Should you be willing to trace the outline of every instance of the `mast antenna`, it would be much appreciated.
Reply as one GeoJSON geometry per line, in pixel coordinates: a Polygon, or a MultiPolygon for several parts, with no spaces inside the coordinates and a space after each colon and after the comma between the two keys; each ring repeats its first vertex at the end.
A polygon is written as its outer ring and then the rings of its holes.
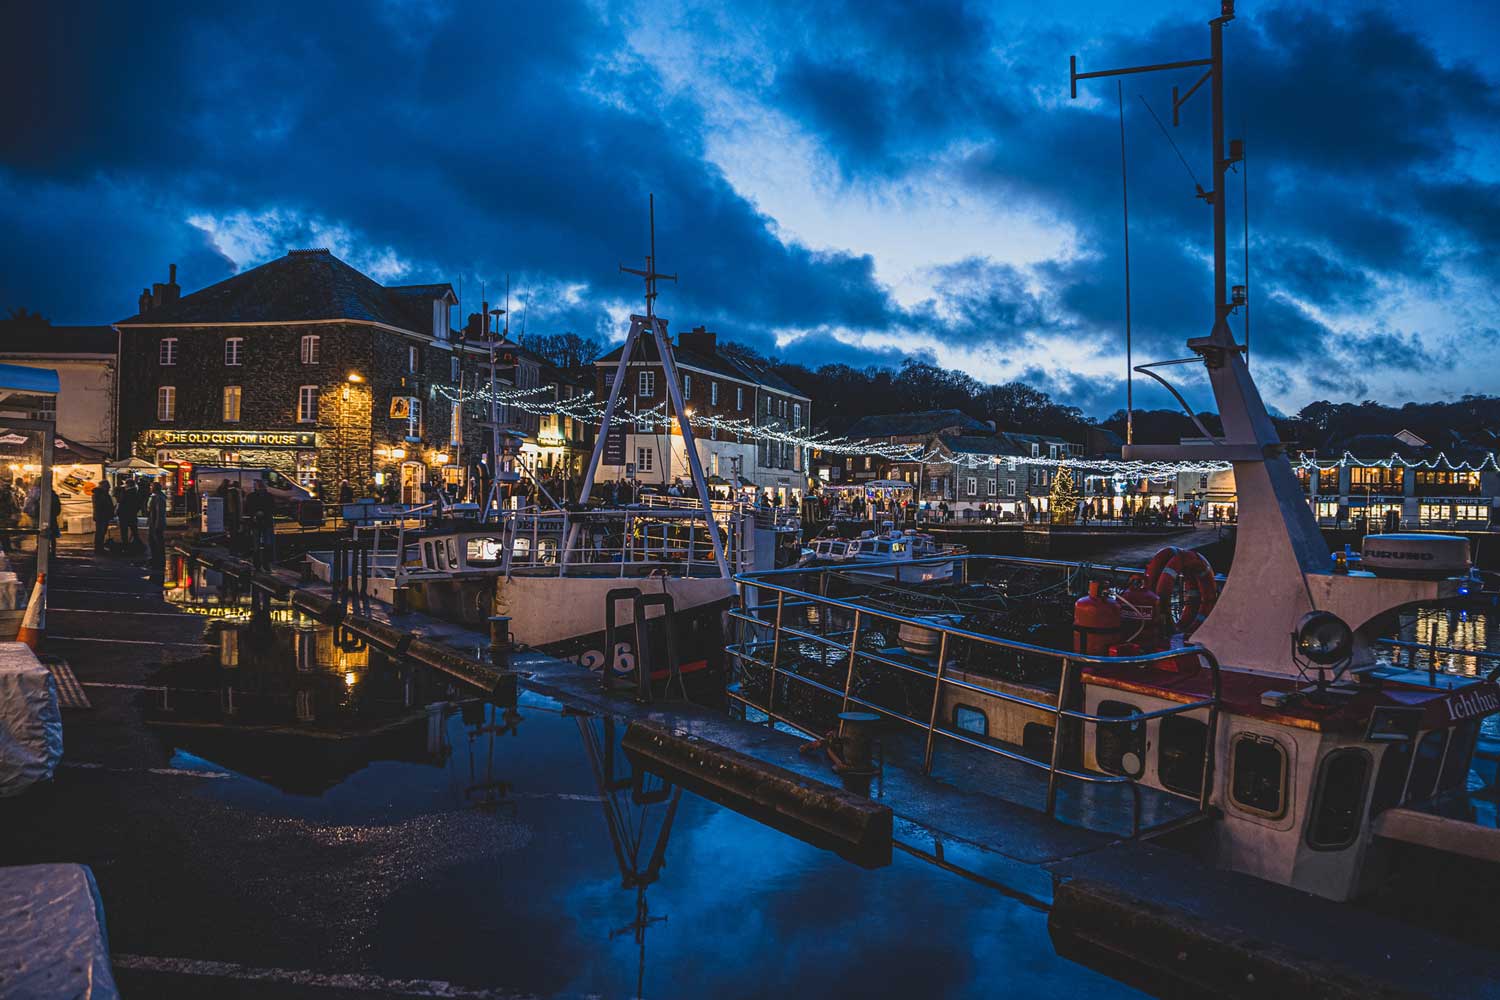
{"type": "Polygon", "coordinates": [[[655,270],[656,262],[654,220],[654,192],[649,197],[649,206],[650,250],[646,260],[646,268],[642,270],[619,265],[620,271],[633,274],[643,278],[645,282],[646,315],[649,322],[654,317],[654,301],[657,295],[656,282],[662,280],[678,281],[677,275],[660,273],[655,270]]]}
{"type": "Polygon", "coordinates": [[[1127,361],[1126,377],[1127,383],[1126,431],[1126,444],[1133,444],[1133,370],[1129,236],[1128,188],[1125,133],[1123,113],[1123,83],[1117,79],[1117,99],[1120,129],[1120,140],[1124,245],[1125,334],[1127,361]]]}

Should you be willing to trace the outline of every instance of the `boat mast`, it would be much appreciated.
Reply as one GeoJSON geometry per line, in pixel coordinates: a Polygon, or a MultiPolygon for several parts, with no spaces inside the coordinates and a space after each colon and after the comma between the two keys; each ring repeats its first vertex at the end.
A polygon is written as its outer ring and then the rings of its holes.
{"type": "MultiPolygon", "coordinates": [[[[620,271],[641,277],[645,283],[646,312],[644,316],[633,315],[601,419],[579,502],[585,506],[591,494],[595,475],[598,469],[635,348],[643,338],[651,338],[656,346],[667,390],[683,439],[693,483],[703,505],[707,527],[720,573],[726,577],[731,576],[724,550],[724,545],[712,512],[712,504],[681,393],[681,383],[665,321],[654,314],[658,280],[677,281],[677,275],[657,272],[654,233],[654,194],[649,197],[650,249],[644,270],[620,265],[620,271]]],[[[562,565],[566,569],[576,540],[577,528],[575,524],[569,531],[569,538],[563,552],[562,565]]]]}

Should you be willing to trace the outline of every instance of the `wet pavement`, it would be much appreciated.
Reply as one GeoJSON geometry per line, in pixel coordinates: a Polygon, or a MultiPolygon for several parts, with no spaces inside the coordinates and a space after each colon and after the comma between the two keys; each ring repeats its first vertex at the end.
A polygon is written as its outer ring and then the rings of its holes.
{"type": "Polygon", "coordinates": [[[67,659],[94,707],[65,710],[65,763],[53,784],[0,804],[0,864],[77,860],[93,867],[103,895],[118,977],[130,997],[262,997],[761,996],[793,990],[809,996],[1127,996],[1130,988],[1057,956],[1041,909],[900,851],[890,866],[870,871],[634,770],[617,749],[622,723],[575,714],[542,695],[524,693],[513,707],[476,701],[444,675],[396,662],[329,628],[296,630],[291,609],[275,607],[264,626],[238,620],[240,610],[210,592],[166,599],[132,563],[65,550],[52,571],[47,652],[67,659]],[[225,621],[237,635],[232,656],[223,653],[225,621]]]}

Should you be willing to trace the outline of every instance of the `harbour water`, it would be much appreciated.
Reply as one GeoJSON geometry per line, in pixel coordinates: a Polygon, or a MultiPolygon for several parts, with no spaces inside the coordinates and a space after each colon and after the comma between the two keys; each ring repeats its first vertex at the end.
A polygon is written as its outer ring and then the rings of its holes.
{"type": "MultiPolygon", "coordinates": [[[[197,785],[192,808],[231,813],[239,837],[284,839],[283,867],[260,880],[279,917],[263,931],[335,957],[338,965],[391,979],[415,978],[549,995],[751,997],[791,991],[811,996],[1134,996],[1132,988],[1057,955],[1043,908],[985,884],[982,856],[968,877],[898,850],[890,866],[866,869],[634,770],[618,749],[623,723],[569,712],[552,700],[524,693],[513,707],[473,699],[442,675],[397,661],[278,605],[257,622],[231,598],[179,590],[172,597],[181,607],[216,618],[205,654],[163,665],[155,683],[172,688],[170,711],[161,712],[156,693],[142,693],[143,707],[178,768],[221,776],[197,785]],[[327,893],[346,898],[333,919],[311,902],[327,893]]],[[[947,860],[966,863],[960,847],[947,860]]]]}

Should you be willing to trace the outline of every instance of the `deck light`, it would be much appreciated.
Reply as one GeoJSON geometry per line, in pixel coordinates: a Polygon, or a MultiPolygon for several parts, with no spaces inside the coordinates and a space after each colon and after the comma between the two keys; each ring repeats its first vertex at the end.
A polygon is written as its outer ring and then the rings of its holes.
{"type": "Polygon", "coordinates": [[[1329,666],[1347,659],[1352,652],[1353,642],[1352,629],[1341,619],[1327,611],[1312,611],[1303,616],[1299,621],[1293,634],[1294,645],[1298,654],[1315,664],[1329,666]]]}

